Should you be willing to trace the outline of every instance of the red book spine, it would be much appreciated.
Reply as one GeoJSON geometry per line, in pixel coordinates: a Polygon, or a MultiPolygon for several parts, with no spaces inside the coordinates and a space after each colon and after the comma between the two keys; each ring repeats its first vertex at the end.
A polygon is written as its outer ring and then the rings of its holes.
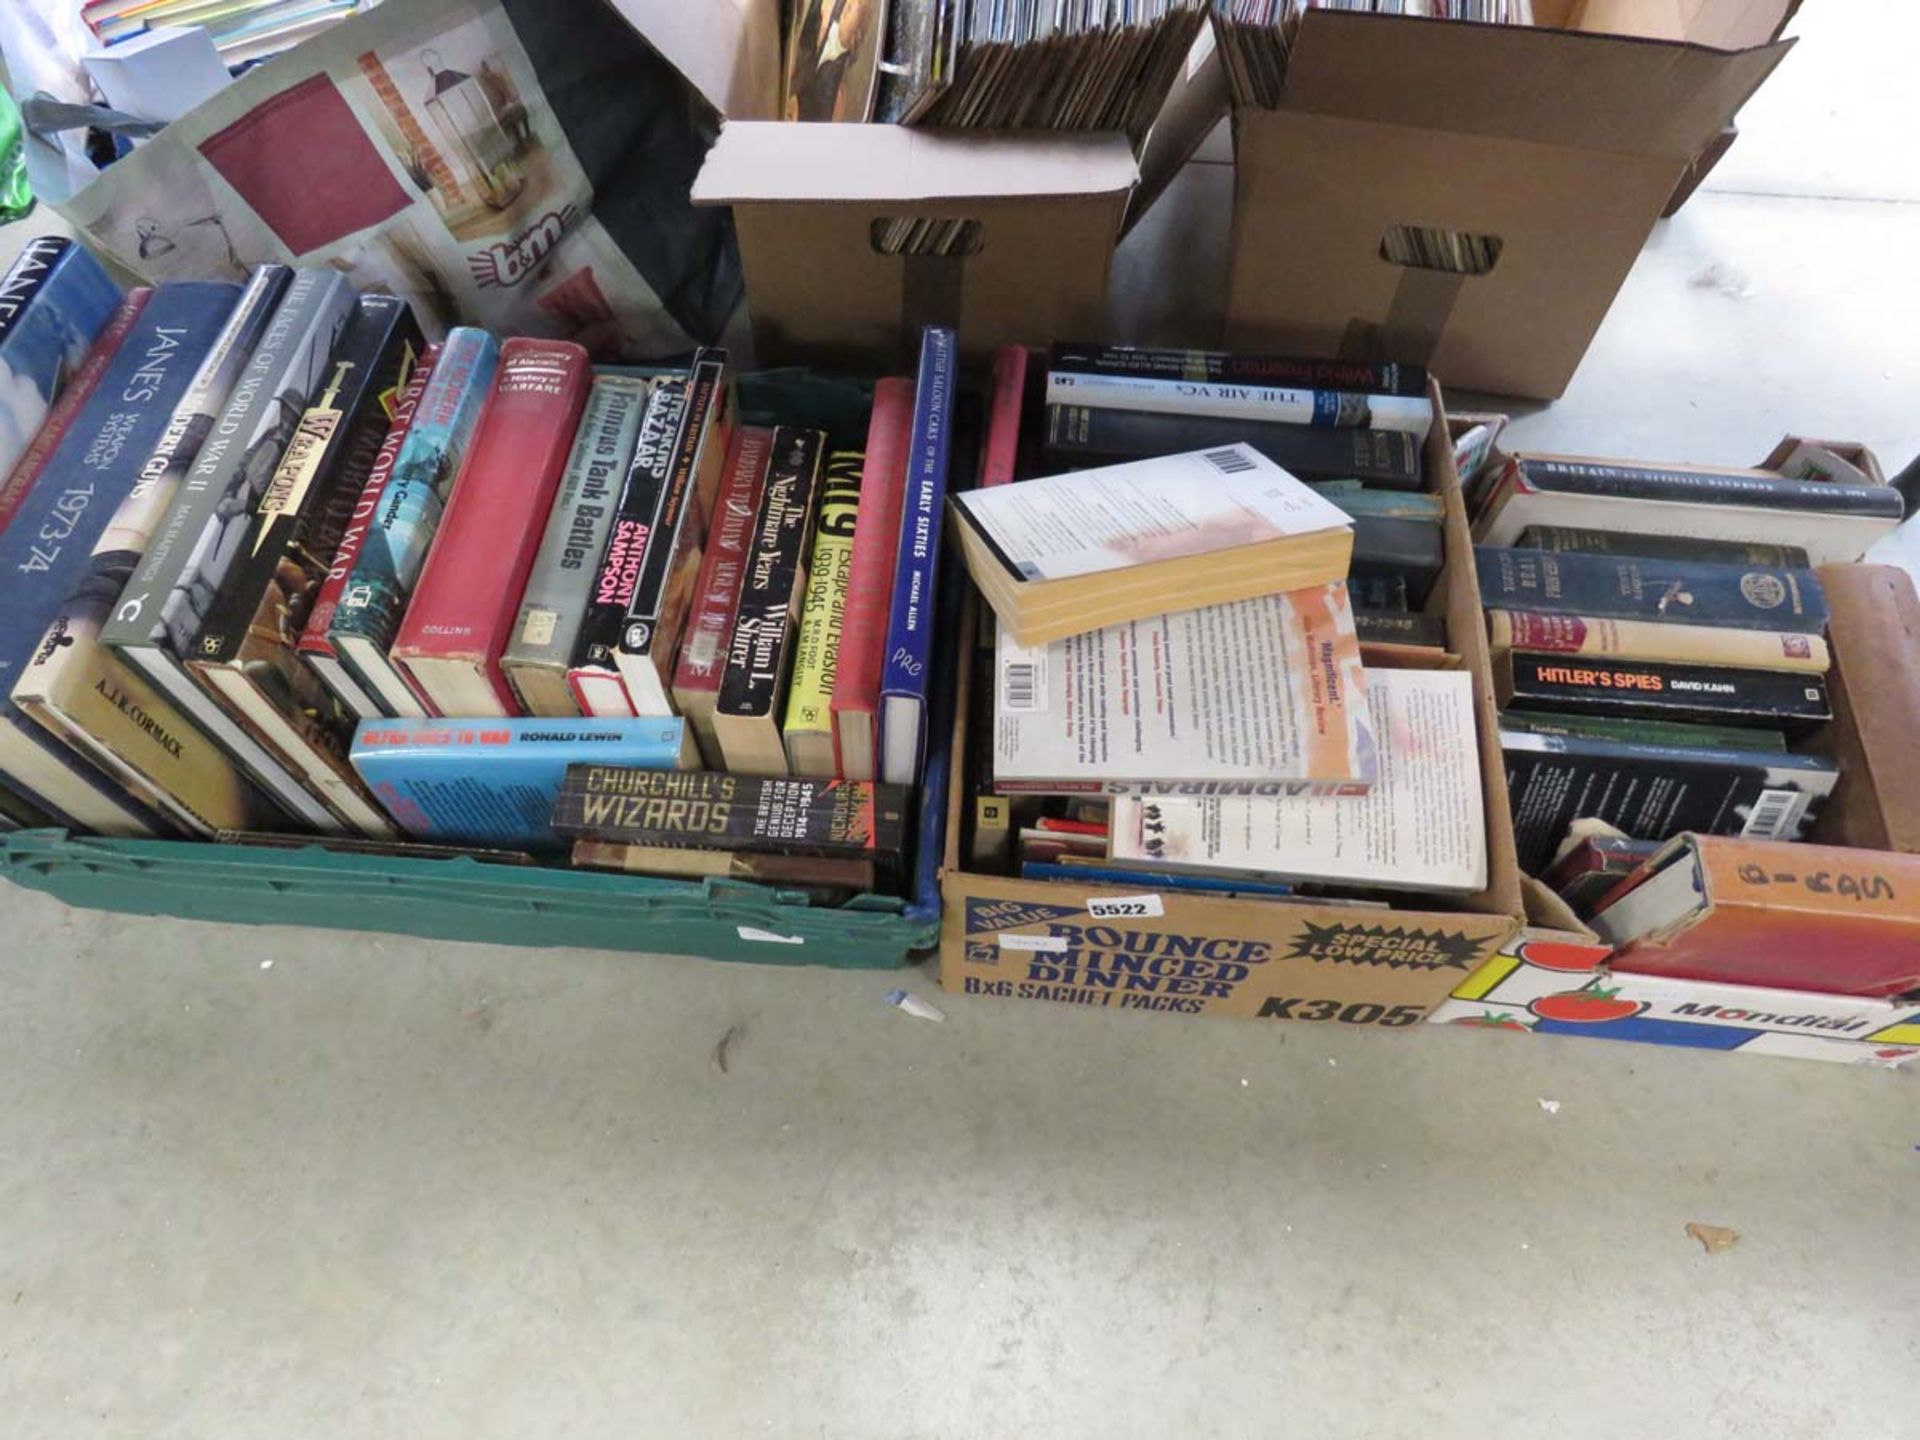
{"type": "Polygon", "coordinates": [[[997,352],[994,365],[990,414],[979,483],[984,488],[1011,482],[1016,477],[1023,403],[1028,377],[1029,352],[1022,346],[1006,346],[997,352]]]}
{"type": "Polygon", "coordinates": [[[329,562],[328,572],[298,644],[299,653],[332,657],[335,650],[328,636],[334,616],[393,471],[396,459],[441,349],[437,343],[426,348],[395,403],[391,425],[351,515],[349,525],[329,562]]]}
{"type": "Polygon", "coordinates": [[[717,694],[725,663],[747,560],[749,543],[772,448],[773,430],[739,425],[735,431],[696,584],[691,614],[682,641],[673,682],[674,695],[717,694]]]}
{"type": "Polygon", "coordinates": [[[392,652],[400,664],[411,658],[469,661],[482,668],[506,715],[520,714],[520,707],[499,666],[583,412],[592,379],[588,353],[576,343],[515,337],[502,346],[498,371],[392,652]]]}
{"type": "Polygon", "coordinates": [[[83,361],[50,408],[40,428],[0,487],[0,531],[4,530],[71,427],[76,414],[95,391],[103,373],[154,291],[149,287],[140,287],[129,292],[94,342],[83,361]]]}
{"type": "MultiPolygon", "coordinates": [[[[831,707],[836,771],[848,775],[842,736],[843,716],[856,713],[866,716],[869,741],[877,734],[876,716],[905,494],[907,462],[916,386],[910,378],[888,378],[877,382],[870,423],[831,707]]],[[[871,757],[861,773],[874,774],[871,757]]]]}

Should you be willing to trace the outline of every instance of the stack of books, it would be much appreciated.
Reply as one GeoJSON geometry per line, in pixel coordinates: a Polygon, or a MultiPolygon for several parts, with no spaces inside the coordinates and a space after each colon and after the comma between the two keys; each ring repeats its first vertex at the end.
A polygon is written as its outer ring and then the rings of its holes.
{"type": "Polygon", "coordinates": [[[362,0],[87,0],[81,8],[82,18],[105,45],[138,38],[162,27],[196,27],[206,30],[223,62],[233,72],[268,59],[335,26],[362,7],[362,0]]]}
{"type": "Polygon", "coordinates": [[[37,241],[0,283],[0,371],[10,378],[0,488],[0,821],[120,835],[311,836],[562,852],[578,837],[581,861],[633,871],[775,879],[836,896],[901,881],[907,804],[926,763],[949,458],[971,443],[950,330],[928,329],[917,375],[880,381],[870,416],[847,434],[740,412],[728,355],[701,349],[683,369],[596,368],[577,344],[458,328],[429,347],[404,301],[354,293],[335,271],[262,265],[243,284],[179,282],[122,295],[83,249],[37,241]],[[648,807],[554,806],[567,797],[657,797],[648,807]]]}
{"type": "Polygon", "coordinates": [[[1898,492],[1866,479],[1796,479],[1764,472],[1525,455],[1507,459],[1484,487],[1474,527],[1521,867],[1551,878],[1575,906],[1589,905],[1660,843],[1683,832],[1787,841],[1802,838],[1839,776],[1833,759],[1797,751],[1804,736],[1830,719],[1828,604],[1814,565],[1853,559],[1902,517],[1898,492]]]}
{"type": "Polygon", "coordinates": [[[999,355],[980,486],[952,498],[957,546],[991,611],[977,663],[971,864],[1032,879],[1063,879],[1363,904],[1484,890],[1487,858],[1471,675],[1448,664],[1444,623],[1428,606],[1442,567],[1442,498],[1423,489],[1424,446],[1436,420],[1425,374],[1415,367],[1060,343],[1044,357],[1014,348],[999,355]]]}

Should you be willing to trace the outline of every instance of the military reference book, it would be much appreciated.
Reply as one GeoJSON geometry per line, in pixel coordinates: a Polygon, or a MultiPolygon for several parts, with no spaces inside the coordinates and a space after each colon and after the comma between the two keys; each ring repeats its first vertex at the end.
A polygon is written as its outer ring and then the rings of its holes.
{"type": "Polygon", "coordinates": [[[1818,580],[1812,571],[1647,559],[1637,557],[1475,547],[1482,602],[1488,611],[1506,610],[1696,626],[1716,626],[1817,635],[1824,631],[1829,611],[1818,580]]]}

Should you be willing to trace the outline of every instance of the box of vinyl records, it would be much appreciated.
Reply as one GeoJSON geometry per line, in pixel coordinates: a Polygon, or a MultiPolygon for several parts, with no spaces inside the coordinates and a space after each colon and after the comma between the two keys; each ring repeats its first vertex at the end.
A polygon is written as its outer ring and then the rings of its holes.
{"type": "Polygon", "coordinates": [[[830,125],[730,121],[709,154],[692,192],[696,204],[732,206],[760,364],[810,363],[864,370],[897,368],[913,355],[924,324],[953,326],[973,359],[1011,343],[1043,343],[1055,336],[1097,332],[1103,317],[1112,256],[1139,167],[1122,135],[934,132],[893,125],[830,125]]]}
{"type": "MultiPolygon", "coordinates": [[[[1392,1029],[1414,1026],[1501,948],[1522,921],[1523,891],[1506,804],[1486,642],[1467,526],[1444,425],[1425,430],[1422,470],[1441,514],[1444,561],[1424,603],[1406,610],[1420,642],[1365,645],[1364,785],[1252,784],[1219,780],[1232,756],[1215,741],[1230,732],[1253,749],[1261,723],[1291,703],[1267,653],[1229,624],[1290,626],[1289,619],[1215,606],[1060,641],[1049,647],[1008,646],[1004,631],[980,665],[964,664],[953,755],[967,782],[952,787],[946,830],[940,965],[942,986],[964,993],[1166,1013],[1314,1020],[1392,1029]],[[1223,766],[1179,783],[1117,781],[1113,754],[1148,756],[1156,730],[1140,714],[1200,712],[1205,735],[1183,730],[1179,755],[1215,754],[1223,766]],[[1007,779],[1016,743],[1033,731],[1054,808],[1097,790],[1087,823],[1049,810],[1021,819],[1035,797],[1007,779]],[[1173,667],[1197,677],[1172,710],[1161,704],[1159,676],[1173,667]],[[994,858],[989,830],[1010,824],[1019,831],[1019,863],[994,858]],[[1071,715],[1102,705],[1112,725],[1073,726],[1071,715]],[[1095,696],[1138,695],[1141,709],[1116,711],[1095,696]],[[1080,734],[1079,750],[1054,743],[1061,723],[1080,734]],[[1076,782],[1090,743],[1103,756],[1076,782]],[[1203,675],[1215,650],[1232,663],[1203,675]],[[1096,830],[1095,859],[1077,843],[1096,830]]],[[[1314,649],[1315,713],[1324,718],[1340,642],[1330,636],[1314,649]]],[[[1373,624],[1372,587],[1356,578],[1334,608],[1373,624]]]]}
{"type": "Polygon", "coordinates": [[[1725,6],[1686,0],[1664,5],[1538,0],[1483,7],[1493,24],[1269,4],[1268,14],[1222,23],[1223,50],[1234,98],[1236,181],[1226,332],[1229,346],[1424,359],[1457,386],[1540,397],[1562,394],[1682,174],[1769,74],[1792,42],[1777,40],[1794,0],[1725,6]]]}

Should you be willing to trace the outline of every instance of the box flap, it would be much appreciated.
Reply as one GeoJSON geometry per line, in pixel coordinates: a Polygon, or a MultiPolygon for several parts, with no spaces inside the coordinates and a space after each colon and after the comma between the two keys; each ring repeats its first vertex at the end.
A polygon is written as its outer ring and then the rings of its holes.
{"type": "Polygon", "coordinates": [[[982,134],[920,130],[896,125],[846,125],[769,122],[728,122],[706,161],[691,193],[696,203],[925,201],[1123,194],[1138,180],[1138,167],[1126,139],[1118,134],[982,134]]]}
{"type": "Polygon", "coordinates": [[[1717,135],[1793,44],[1790,40],[1730,52],[1697,45],[1615,35],[1317,10],[1306,13],[1289,67],[1283,108],[1376,122],[1685,161],[1717,135]]]}
{"type": "Polygon", "coordinates": [[[780,2],[773,0],[609,0],[616,11],[726,117],[741,119],[771,119],[778,114],[780,83],[780,2]]]}

